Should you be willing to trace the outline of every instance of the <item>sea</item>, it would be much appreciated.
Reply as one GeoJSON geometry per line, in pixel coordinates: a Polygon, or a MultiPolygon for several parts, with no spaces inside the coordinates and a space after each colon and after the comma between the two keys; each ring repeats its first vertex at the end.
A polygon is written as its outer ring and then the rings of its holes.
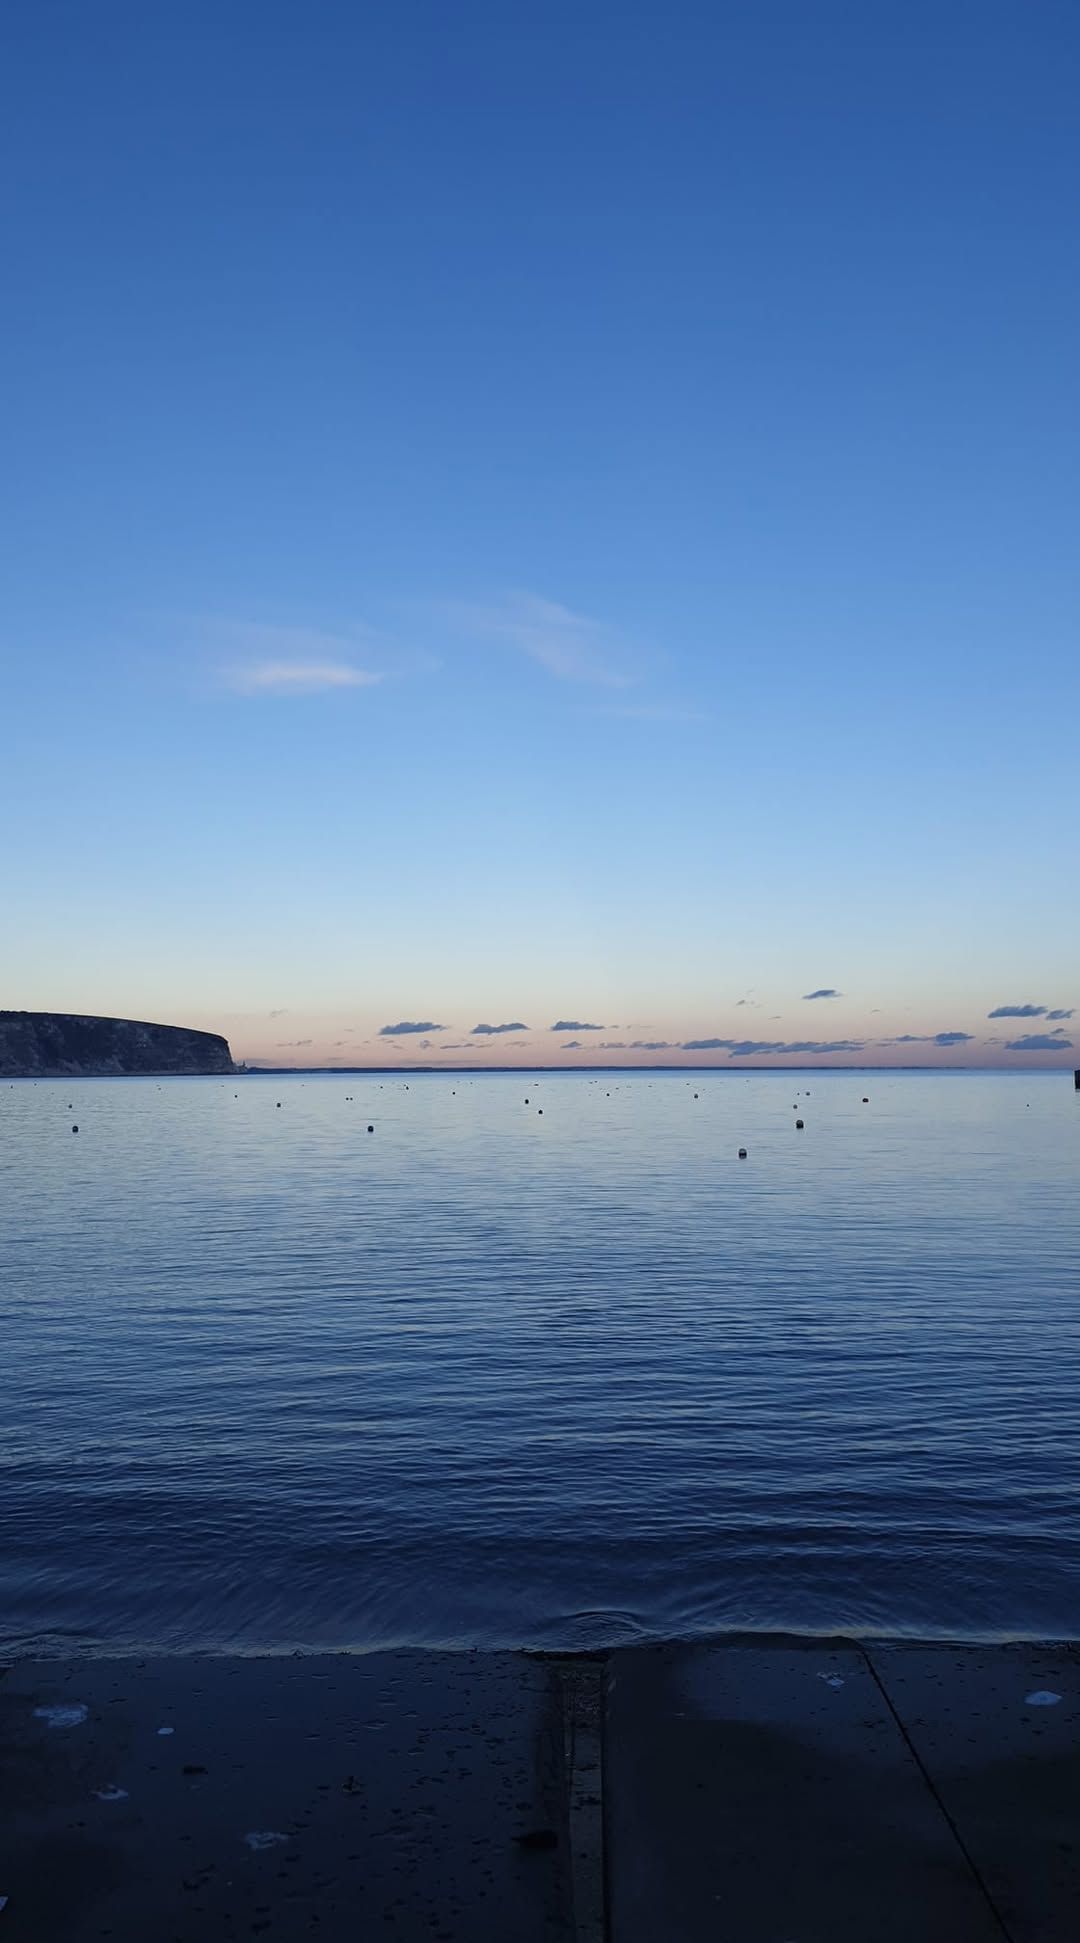
{"type": "Polygon", "coordinates": [[[744,1629],[984,1640],[1075,1635],[1080,1621],[1080,1100],[1069,1073],[651,1071],[25,1081],[0,1084],[0,1644],[7,1653],[359,1650],[398,1645],[575,1649],[744,1629]]]}

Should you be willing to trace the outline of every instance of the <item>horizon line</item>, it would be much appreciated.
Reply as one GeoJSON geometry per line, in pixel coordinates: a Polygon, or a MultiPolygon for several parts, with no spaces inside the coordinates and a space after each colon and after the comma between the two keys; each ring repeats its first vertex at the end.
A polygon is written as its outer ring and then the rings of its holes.
{"type": "Polygon", "coordinates": [[[486,1073],[598,1073],[671,1072],[704,1073],[865,1072],[994,1073],[1067,1075],[1077,1070],[1069,1066],[968,1066],[957,1064],[920,1064],[873,1065],[854,1063],[827,1065],[789,1064],[767,1066],[738,1062],[721,1065],[674,1064],[658,1062],[631,1064],[495,1065],[486,1063],[473,1065],[420,1063],[379,1066],[284,1066],[254,1065],[242,1061],[238,1064],[245,1069],[236,1076],[311,1074],[388,1074],[392,1076],[486,1073]]]}

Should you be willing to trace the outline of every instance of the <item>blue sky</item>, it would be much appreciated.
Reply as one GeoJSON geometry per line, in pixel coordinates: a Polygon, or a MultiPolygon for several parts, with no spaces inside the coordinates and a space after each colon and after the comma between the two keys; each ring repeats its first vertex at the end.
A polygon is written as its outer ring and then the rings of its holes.
{"type": "Polygon", "coordinates": [[[3,1005],[131,1014],[221,1027],[241,1056],[278,1061],[412,1058],[610,1060],[719,1040],[679,1058],[842,1059],[1015,1063],[1080,1064],[1080,988],[1077,813],[1078,77],[1076,10],[998,4],[506,5],[40,4],[9,25],[2,108],[6,308],[2,809],[3,1005]]]}

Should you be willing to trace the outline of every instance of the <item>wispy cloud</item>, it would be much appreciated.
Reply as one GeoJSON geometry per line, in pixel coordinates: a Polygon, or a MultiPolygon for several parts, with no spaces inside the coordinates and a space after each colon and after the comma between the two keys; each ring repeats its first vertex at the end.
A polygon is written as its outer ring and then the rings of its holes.
{"type": "Polygon", "coordinates": [[[578,1021],[561,1020],[552,1025],[550,1029],[553,1033],[565,1032],[598,1031],[606,1029],[604,1025],[578,1021]]]}
{"type": "Polygon", "coordinates": [[[272,1019],[287,1015],[288,1008],[276,1008],[271,1010],[267,1016],[272,1019]]]}
{"type": "Polygon", "coordinates": [[[815,990],[802,995],[804,1001],[835,999],[843,995],[834,988],[819,988],[815,990]]]}
{"type": "Polygon", "coordinates": [[[1062,1034],[1031,1034],[1025,1035],[1014,1041],[1006,1042],[1006,1050],[1020,1052],[1038,1052],[1067,1050],[1072,1048],[1073,1041],[1062,1034]]]}
{"type": "Polygon", "coordinates": [[[383,678],[380,673],[364,670],[347,663],[270,661],[222,670],[222,681],[235,693],[248,696],[265,695],[306,695],[335,690],[366,687],[378,684],[383,678]]]}
{"type": "Polygon", "coordinates": [[[574,1039],[563,1044],[561,1050],[577,1050],[582,1049],[582,1042],[574,1039]]]}
{"type": "Polygon", "coordinates": [[[557,679],[620,688],[627,686],[637,677],[628,670],[629,644],[610,626],[531,592],[519,591],[488,602],[446,601],[438,604],[441,617],[462,632],[511,647],[535,661],[557,679]]]}
{"type": "Polygon", "coordinates": [[[1047,1007],[1044,1005],[1026,1004],[1002,1005],[997,1007],[986,1016],[990,1019],[1009,1018],[1035,1018],[1043,1016],[1047,1013],[1047,1007]]]}
{"type": "Polygon", "coordinates": [[[290,1042],[276,1042],[277,1049],[295,1049],[310,1046],[314,1041],[310,1038],[306,1038],[290,1042]]]}
{"type": "Polygon", "coordinates": [[[1066,1020],[1072,1019],[1074,1015],[1074,1008],[1056,1008],[1049,1011],[1046,1016],[1049,1021],[1066,1020]]]}
{"type": "Polygon", "coordinates": [[[472,1036],[493,1036],[513,1032],[526,1031],[530,1029],[522,1022],[510,1022],[497,1024],[481,1023],[472,1028],[472,1036]]]}
{"type": "Polygon", "coordinates": [[[197,644],[217,665],[217,683],[235,693],[248,696],[294,696],[373,686],[385,679],[382,671],[365,665],[379,649],[379,638],[366,628],[335,631],[299,626],[287,626],[205,617],[190,624],[197,644]]]}
{"type": "Polygon", "coordinates": [[[387,1024],[380,1028],[379,1037],[393,1037],[414,1034],[423,1034],[445,1030],[443,1025],[429,1021],[400,1021],[394,1024],[387,1024]]]}

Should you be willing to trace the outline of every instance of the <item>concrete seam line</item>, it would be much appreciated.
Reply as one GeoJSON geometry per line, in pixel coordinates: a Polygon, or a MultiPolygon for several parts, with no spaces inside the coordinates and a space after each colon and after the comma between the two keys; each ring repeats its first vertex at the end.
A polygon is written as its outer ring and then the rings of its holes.
{"type": "Polygon", "coordinates": [[[601,1727],[603,1717],[602,1670],[594,1661],[570,1660],[559,1663],[557,1675],[562,1703],[573,1920],[574,1943],[605,1943],[606,1928],[601,1727]]]}
{"type": "Polygon", "coordinates": [[[918,1752],[903,1720],[892,1700],[867,1647],[860,1644],[858,1648],[879,1691],[915,1763],[986,1903],[996,1924],[1007,1943],[1017,1943],[996,1904],[956,1823],[918,1752]]]}

